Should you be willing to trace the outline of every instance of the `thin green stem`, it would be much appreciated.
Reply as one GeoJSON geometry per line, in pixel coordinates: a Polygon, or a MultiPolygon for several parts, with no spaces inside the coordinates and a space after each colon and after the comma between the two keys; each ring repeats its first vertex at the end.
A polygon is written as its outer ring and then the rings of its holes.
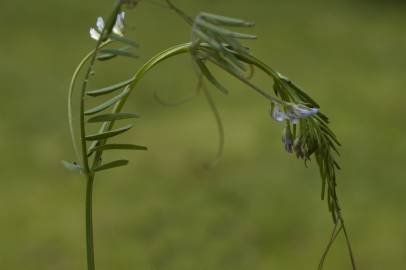
{"type": "Polygon", "coordinates": [[[351,241],[350,241],[348,233],[346,227],[344,223],[344,219],[340,212],[339,211],[338,215],[340,222],[341,223],[345,238],[348,249],[349,254],[351,262],[352,268],[354,270],[358,269],[356,267],[356,265],[354,255],[352,248],[351,241]]]}
{"type": "Polygon", "coordinates": [[[335,223],[330,239],[327,246],[324,251],[318,267],[318,270],[322,270],[325,260],[334,242],[342,229],[342,228],[341,224],[339,228],[338,227],[338,224],[339,223],[335,223]],[[338,228],[338,230],[336,229],[338,228]]]}
{"type": "MultiPolygon", "coordinates": [[[[102,44],[101,37],[95,49],[92,54],[89,66],[85,75],[81,90],[80,109],[80,137],[83,167],[83,170],[86,176],[87,181],[86,186],[86,242],[87,260],[88,270],[95,270],[94,250],[93,237],[93,226],[92,203],[92,199],[94,176],[93,172],[89,168],[89,163],[87,154],[86,132],[84,111],[85,109],[85,95],[90,77],[97,57],[97,53],[99,49],[102,44]]],[[[102,37],[105,30],[104,30],[101,35],[102,37]]]]}
{"type": "Polygon", "coordinates": [[[86,210],[85,216],[86,222],[86,235],[87,257],[87,262],[88,270],[95,270],[94,248],[93,231],[93,213],[92,215],[93,209],[92,205],[93,197],[93,190],[94,176],[89,174],[87,177],[86,190],[86,206],[85,204],[86,210]]]}
{"type": "Polygon", "coordinates": [[[193,25],[194,21],[194,20],[183,11],[174,5],[171,0],[166,0],[167,4],[168,4],[169,8],[176,12],[176,13],[190,25],[193,25]]]}

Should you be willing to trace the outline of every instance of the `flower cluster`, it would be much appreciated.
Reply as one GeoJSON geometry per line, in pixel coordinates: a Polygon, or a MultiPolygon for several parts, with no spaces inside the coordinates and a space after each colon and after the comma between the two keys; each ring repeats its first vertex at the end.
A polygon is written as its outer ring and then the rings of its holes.
{"type": "Polygon", "coordinates": [[[320,111],[316,108],[311,108],[303,104],[287,103],[284,107],[284,111],[282,111],[279,105],[272,103],[272,106],[270,114],[275,121],[280,122],[286,121],[286,125],[283,130],[282,135],[282,142],[287,152],[296,154],[297,158],[304,159],[305,162],[309,160],[311,155],[313,154],[317,147],[317,143],[314,141],[314,137],[309,135],[308,128],[308,121],[305,121],[310,117],[315,115],[320,111]],[[293,132],[292,129],[292,124],[293,126],[293,132]]]}
{"type": "MultiPolygon", "coordinates": [[[[105,23],[103,18],[102,17],[98,17],[96,23],[96,27],[98,28],[91,28],[90,31],[90,37],[93,39],[97,41],[99,40],[105,26],[105,23]]],[[[117,16],[115,24],[112,30],[114,34],[118,35],[119,36],[124,36],[124,24],[125,12],[120,12],[117,16]]]]}

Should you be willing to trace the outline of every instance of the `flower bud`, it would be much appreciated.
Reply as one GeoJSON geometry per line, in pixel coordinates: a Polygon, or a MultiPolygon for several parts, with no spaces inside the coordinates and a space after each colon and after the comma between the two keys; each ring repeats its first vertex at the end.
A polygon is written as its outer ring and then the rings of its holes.
{"type": "Polygon", "coordinates": [[[282,141],[285,147],[285,150],[290,153],[294,152],[293,151],[293,136],[289,125],[286,125],[284,129],[283,130],[282,141]]]}
{"type": "Polygon", "coordinates": [[[301,138],[296,138],[294,141],[293,145],[293,149],[296,154],[297,158],[303,159],[306,155],[303,148],[303,142],[301,138]]]}

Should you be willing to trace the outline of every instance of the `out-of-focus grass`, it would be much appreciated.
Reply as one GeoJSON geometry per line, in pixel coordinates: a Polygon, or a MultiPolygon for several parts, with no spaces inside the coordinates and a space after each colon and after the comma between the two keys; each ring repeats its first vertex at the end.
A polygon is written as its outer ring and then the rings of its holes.
{"type": "MultiPolygon", "coordinates": [[[[267,117],[267,104],[240,84],[225,76],[224,81],[231,91],[230,97],[214,94],[224,117],[226,132],[226,148],[224,160],[211,171],[202,167],[215,153],[216,133],[214,120],[204,100],[199,98],[181,107],[171,109],[159,106],[153,101],[152,94],[156,89],[167,99],[175,99],[192,92],[195,82],[188,57],[167,62],[148,75],[128,106],[142,114],[128,140],[150,146],[150,152],[129,154],[132,166],[100,175],[95,190],[95,225],[97,267],[101,269],[211,269],[314,269],[332,227],[325,203],[320,201],[320,181],[314,164],[308,169],[283,151],[280,142],[280,127],[267,117]]],[[[406,94],[404,90],[406,57],[405,6],[401,2],[337,1],[194,1],[178,0],[179,4],[192,13],[203,10],[254,19],[260,39],[252,44],[254,53],[301,85],[322,104],[343,144],[338,188],[360,269],[402,269],[406,263],[405,173],[406,147],[404,118],[406,94]]],[[[73,158],[66,120],[66,86],[75,64],[94,44],[88,37],[88,30],[98,15],[108,13],[112,1],[43,1],[32,2],[1,2],[1,29],[2,37],[0,74],[1,78],[0,173],[0,269],[85,269],[83,213],[84,184],[82,179],[64,170],[58,161],[73,158]]],[[[128,16],[136,31],[130,33],[142,44],[140,61],[117,62],[118,68],[98,83],[112,82],[133,72],[142,60],[165,47],[188,40],[190,32],[180,19],[164,10],[142,2],[139,9],[128,16]]],[[[342,238],[329,258],[325,269],[350,269],[342,238]]],[[[272,84],[259,76],[266,88],[272,84]]]]}

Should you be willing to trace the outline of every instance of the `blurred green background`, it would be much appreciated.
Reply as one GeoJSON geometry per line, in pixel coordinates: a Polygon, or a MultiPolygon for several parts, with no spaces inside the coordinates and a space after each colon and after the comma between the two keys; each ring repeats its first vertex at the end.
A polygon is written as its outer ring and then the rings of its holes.
{"type": "MultiPolygon", "coordinates": [[[[325,202],[320,201],[320,181],[315,163],[307,170],[301,162],[285,153],[280,141],[282,127],[270,119],[267,112],[269,104],[253,92],[223,73],[217,73],[232,92],[226,98],[211,88],[224,119],[226,134],[225,156],[216,168],[207,171],[203,165],[212,159],[216,151],[217,137],[215,121],[202,96],[185,105],[175,108],[162,107],[153,100],[153,92],[158,91],[164,99],[175,100],[191,93],[196,82],[189,57],[183,56],[165,63],[150,73],[140,85],[138,94],[128,104],[129,111],[136,111],[143,116],[127,136],[128,141],[149,146],[149,152],[130,153],[131,166],[105,173],[98,177],[95,189],[95,232],[97,269],[190,270],[315,269],[332,227],[325,202]]],[[[256,55],[301,85],[322,105],[323,111],[331,117],[333,128],[343,143],[341,162],[343,169],[338,176],[338,190],[360,270],[404,269],[406,262],[406,181],[405,173],[406,151],[405,127],[406,73],[406,5],[401,1],[375,1],[223,0],[177,0],[178,5],[193,15],[202,10],[255,20],[258,26],[254,30],[261,39],[249,43],[256,55]]],[[[84,212],[84,181],[78,176],[63,169],[59,160],[74,158],[68,133],[66,110],[67,87],[71,73],[82,56],[95,45],[87,34],[97,16],[109,14],[113,0],[83,1],[42,0],[38,1],[1,1],[0,31],[2,35],[0,66],[1,93],[0,124],[0,269],[59,269],[85,269],[84,212]]],[[[189,40],[191,30],[177,16],[146,2],[128,13],[129,34],[141,43],[139,60],[115,60],[113,68],[105,69],[94,85],[99,86],[127,78],[146,59],[166,47],[189,40]]],[[[327,260],[326,270],[351,269],[342,236],[327,260]]],[[[265,88],[271,88],[272,83],[260,74],[259,79],[265,88]]]]}

